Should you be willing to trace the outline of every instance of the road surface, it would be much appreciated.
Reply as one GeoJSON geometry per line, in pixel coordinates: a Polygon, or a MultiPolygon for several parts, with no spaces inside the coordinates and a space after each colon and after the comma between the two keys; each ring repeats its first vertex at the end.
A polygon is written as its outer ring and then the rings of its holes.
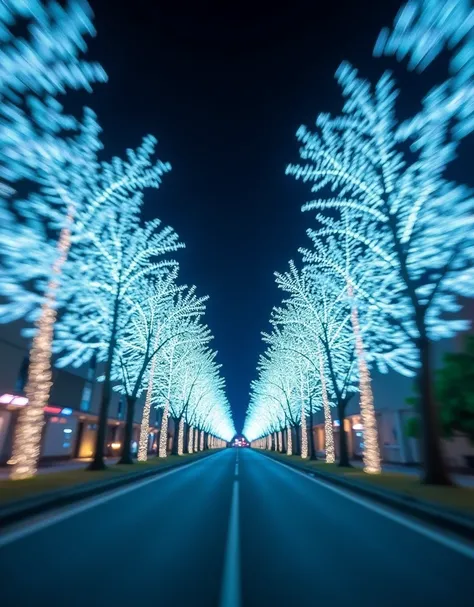
{"type": "Polygon", "coordinates": [[[5,531],[0,538],[0,604],[4,607],[30,607],[41,605],[66,607],[87,606],[228,607],[331,606],[345,605],[390,606],[464,606],[473,605],[474,548],[381,507],[321,483],[253,451],[228,449],[186,466],[5,531]]]}

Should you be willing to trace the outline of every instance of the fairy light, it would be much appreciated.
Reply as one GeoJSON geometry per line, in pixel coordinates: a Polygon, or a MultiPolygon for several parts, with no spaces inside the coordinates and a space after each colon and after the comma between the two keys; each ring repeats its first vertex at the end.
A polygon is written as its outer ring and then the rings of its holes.
{"type": "Polygon", "coordinates": [[[305,408],[304,401],[302,401],[301,422],[301,458],[306,459],[308,458],[308,437],[306,417],[306,413],[305,408]]]}
{"type": "Polygon", "coordinates": [[[278,451],[281,452],[283,451],[283,446],[282,433],[280,430],[278,433],[278,451]]]}
{"type": "Polygon", "coordinates": [[[197,452],[198,452],[199,448],[199,430],[196,428],[194,431],[194,451],[197,452]]]}
{"type": "Polygon", "coordinates": [[[193,447],[194,433],[194,429],[191,425],[189,428],[188,435],[188,453],[191,454],[193,453],[193,447]]]}
{"type": "Polygon", "coordinates": [[[290,425],[287,428],[287,455],[291,456],[292,454],[292,429],[290,425]]]}
{"type": "Polygon", "coordinates": [[[326,463],[335,463],[335,453],[333,429],[332,420],[326,384],[323,358],[320,349],[319,354],[320,373],[322,397],[325,423],[325,443],[326,463]]]}
{"type": "Polygon", "coordinates": [[[204,450],[204,432],[202,429],[200,432],[200,439],[199,450],[202,451],[204,450]]]}
{"type": "Polygon", "coordinates": [[[182,416],[179,421],[178,434],[178,455],[183,455],[184,437],[184,419],[182,416]]]}
{"type": "Polygon", "coordinates": [[[28,406],[22,408],[16,425],[11,458],[12,470],[9,478],[15,480],[25,479],[36,475],[40,455],[42,431],[45,422],[44,417],[44,407],[48,404],[52,381],[52,369],[51,364],[54,329],[57,313],[55,306],[56,293],[59,286],[59,278],[70,248],[71,238],[71,227],[73,219],[73,208],[69,207],[66,220],[67,224],[61,231],[57,247],[58,255],[52,267],[52,277],[48,284],[44,302],[41,307],[41,313],[35,325],[36,331],[30,353],[30,362],[28,372],[28,379],[25,391],[28,402],[28,406]]]}
{"type": "MultiPolygon", "coordinates": [[[[364,472],[372,474],[380,474],[381,470],[381,462],[378,438],[378,432],[371,386],[371,379],[369,370],[365,359],[363,343],[359,324],[357,308],[353,305],[351,315],[351,320],[354,333],[359,373],[360,406],[362,421],[364,428],[364,448],[363,452],[364,468],[364,472]]],[[[349,296],[352,298],[353,294],[352,286],[349,282],[348,289],[349,296]]]]}
{"type": "Polygon", "coordinates": [[[169,401],[166,401],[165,407],[163,413],[161,424],[160,440],[159,447],[159,458],[167,458],[167,439],[168,427],[169,405],[169,401]]]}
{"type": "Polygon", "coordinates": [[[138,461],[147,461],[148,451],[149,420],[150,416],[154,378],[156,361],[156,355],[153,359],[150,370],[150,374],[145,402],[142,415],[142,420],[140,430],[139,447],[137,457],[138,461]]]}

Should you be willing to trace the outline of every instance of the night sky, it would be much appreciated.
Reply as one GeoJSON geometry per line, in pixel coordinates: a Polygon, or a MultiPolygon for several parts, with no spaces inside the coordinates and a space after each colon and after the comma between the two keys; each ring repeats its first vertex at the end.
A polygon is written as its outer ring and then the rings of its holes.
{"type": "Polygon", "coordinates": [[[157,217],[175,229],[188,248],[178,253],[182,282],[197,285],[201,293],[211,296],[206,319],[215,336],[214,346],[219,352],[237,430],[241,428],[259,353],[263,350],[259,332],[267,329],[271,307],[280,301],[272,272],[285,269],[288,260],[297,256],[297,247],[306,244],[305,229],[311,225],[311,217],[300,213],[300,206],[308,196],[304,188],[283,174],[287,163],[297,160],[296,130],[301,123],[311,125],[319,111],[339,111],[340,98],[333,74],[344,57],[359,67],[364,75],[375,80],[386,67],[394,67],[394,61],[372,59],[371,52],[381,26],[391,24],[401,2],[371,0],[291,3],[292,9],[273,17],[264,10],[230,15],[186,9],[184,5],[172,15],[160,2],[141,0],[90,0],[96,16],[97,37],[90,45],[89,57],[100,61],[110,76],[108,84],[98,85],[86,101],[99,115],[107,157],[138,145],[143,135],[153,133],[159,140],[159,157],[172,163],[173,169],[159,190],[146,192],[145,218],[157,217]]]}

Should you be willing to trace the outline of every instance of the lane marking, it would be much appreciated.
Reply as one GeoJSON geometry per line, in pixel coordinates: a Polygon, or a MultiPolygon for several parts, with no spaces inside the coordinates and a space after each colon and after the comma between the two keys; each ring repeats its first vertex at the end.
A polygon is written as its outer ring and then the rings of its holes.
{"type": "Polygon", "coordinates": [[[271,458],[266,458],[283,467],[325,488],[373,511],[406,527],[467,557],[474,560],[474,546],[457,539],[452,536],[446,535],[409,518],[407,518],[387,508],[378,505],[368,499],[363,498],[353,494],[348,491],[333,486],[292,467],[271,458]]]}
{"type": "Polygon", "coordinates": [[[228,532],[226,546],[223,577],[219,607],[241,607],[241,601],[240,564],[239,517],[239,483],[237,479],[234,479],[232,491],[232,498],[230,511],[228,532]]]}
{"type": "Polygon", "coordinates": [[[203,463],[210,458],[207,457],[196,461],[188,463],[163,473],[135,483],[131,483],[120,489],[113,489],[103,495],[93,498],[85,498],[84,501],[70,507],[66,506],[58,510],[43,515],[39,515],[12,526],[7,527],[6,531],[1,531],[0,542],[0,548],[62,521],[135,490],[186,469],[196,464],[203,463]]]}

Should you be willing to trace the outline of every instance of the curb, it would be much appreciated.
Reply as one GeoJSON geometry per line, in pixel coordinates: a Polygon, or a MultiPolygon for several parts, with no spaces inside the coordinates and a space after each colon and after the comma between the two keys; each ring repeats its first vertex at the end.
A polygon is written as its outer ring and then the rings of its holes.
{"type": "Polygon", "coordinates": [[[74,503],[93,496],[98,495],[122,486],[130,484],[167,471],[197,462],[218,452],[219,450],[207,452],[199,457],[191,459],[188,463],[185,459],[182,463],[166,464],[140,472],[134,471],[124,474],[117,478],[106,480],[99,480],[82,483],[66,489],[60,489],[49,491],[39,495],[16,500],[0,506],[0,529],[23,520],[32,516],[42,514],[51,510],[74,503]]]}
{"type": "Polygon", "coordinates": [[[265,456],[290,468],[298,470],[337,486],[392,507],[404,513],[422,520],[427,523],[433,524],[446,530],[457,534],[467,539],[474,541],[474,518],[447,508],[439,508],[423,500],[389,490],[369,486],[362,482],[339,477],[330,473],[313,469],[307,466],[285,461],[266,452],[258,451],[265,456]]]}

